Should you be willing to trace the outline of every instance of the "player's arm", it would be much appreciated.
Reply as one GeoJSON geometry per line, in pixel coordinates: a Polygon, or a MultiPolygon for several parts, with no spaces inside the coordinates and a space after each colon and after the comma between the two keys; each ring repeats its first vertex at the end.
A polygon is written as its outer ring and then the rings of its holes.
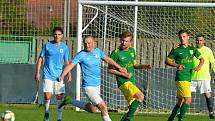
{"type": "MultiPolygon", "coordinates": [[[[71,71],[69,71],[68,74],[68,81],[71,81],[72,79],[71,71]]],[[[67,60],[65,61],[66,65],[69,65],[70,64],[69,60],[67,60]]]]}
{"type": "Polygon", "coordinates": [[[111,73],[118,76],[122,76],[126,78],[130,78],[132,75],[132,74],[127,72],[125,73],[121,72],[117,70],[116,69],[114,66],[110,65],[108,67],[110,73],[111,73]]]}
{"type": "MultiPolygon", "coordinates": [[[[210,51],[210,54],[209,61],[211,65],[211,67],[213,71],[214,75],[215,73],[215,61],[214,56],[212,51],[210,51]]],[[[212,81],[213,85],[215,85],[215,78],[213,78],[212,81]]]]}
{"type": "Polygon", "coordinates": [[[44,59],[40,56],[38,59],[37,63],[36,64],[36,69],[35,80],[38,81],[40,80],[40,73],[41,67],[43,60],[44,59]]]}
{"type": "MultiPolygon", "coordinates": [[[[116,68],[113,64],[109,64],[108,68],[110,73],[114,74],[118,76],[122,76],[126,78],[130,78],[132,75],[130,72],[129,74],[125,68],[126,71],[125,72],[119,71],[120,70],[116,68]]],[[[108,57],[109,58],[105,58],[112,61],[115,63],[116,63],[113,59],[108,57]]],[[[117,65],[118,65],[118,64],[117,63],[117,65]]]]}
{"type": "Polygon", "coordinates": [[[134,68],[137,69],[151,69],[153,67],[149,64],[137,64],[136,59],[134,62],[134,68]]]}
{"type": "MultiPolygon", "coordinates": [[[[67,45],[65,51],[64,55],[64,59],[65,65],[69,65],[70,63],[69,59],[70,61],[69,57],[70,59],[70,54],[68,46],[67,45]]],[[[67,77],[68,81],[67,79],[68,82],[72,80],[71,71],[69,71],[67,77]]]]}
{"type": "Polygon", "coordinates": [[[168,57],[167,56],[165,63],[170,66],[175,67],[179,70],[183,70],[185,67],[182,65],[175,63],[176,62],[172,59],[168,57]]]}
{"type": "Polygon", "coordinates": [[[64,76],[68,74],[75,66],[75,64],[71,62],[72,63],[70,63],[67,65],[66,66],[63,70],[63,71],[60,76],[59,76],[57,80],[60,81],[64,78],[64,76]]]}
{"type": "Polygon", "coordinates": [[[45,57],[46,53],[46,44],[45,44],[42,49],[39,57],[36,65],[36,69],[35,80],[38,81],[39,81],[41,76],[40,75],[41,67],[43,63],[43,58],[45,57]]]}
{"type": "Polygon", "coordinates": [[[198,64],[195,68],[195,71],[199,71],[204,63],[204,60],[202,56],[198,58],[199,60],[199,66],[198,64]]]}
{"type": "Polygon", "coordinates": [[[209,57],[209,61],[211,65],[212,69],[215,75],[215,61],[214,56],[212,50],[208,51],[210,52],[209,57]]]}
{"type": "Polygon", "coordinates": [[[194,67],[195,71],[199,71],[203,65],[204,63],[204,59],[199,51],[195,48],[194,51],[194,55],[198,60],[199,58],[199,63],[195,68],[194,67]]]}
{"type": "Polygon", "coordinates": [[[127,70],[119,65],[111,58],[107,56],[104,58],[104,61],[113,66],[117,68],[120,72],[125,73],[127,73],[127,70]]]}

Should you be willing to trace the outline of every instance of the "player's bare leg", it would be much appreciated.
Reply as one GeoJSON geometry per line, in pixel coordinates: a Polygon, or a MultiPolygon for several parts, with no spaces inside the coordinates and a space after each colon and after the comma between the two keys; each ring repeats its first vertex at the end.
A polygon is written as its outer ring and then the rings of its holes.
{"type": "Polygon", "coordinates": [[[103,121],[111,121],[111,119],[110,119],[106,105],[104,101],[102,101],[98,104],[98,108],[101,112],[103,121]]]}

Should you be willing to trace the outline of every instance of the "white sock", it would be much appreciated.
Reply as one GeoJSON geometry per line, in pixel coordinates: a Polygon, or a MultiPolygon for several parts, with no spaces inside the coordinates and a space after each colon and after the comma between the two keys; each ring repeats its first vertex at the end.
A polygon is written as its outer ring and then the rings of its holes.
{"type": "Polygon", "coordinates": [[[45,108],[45,112],[48,113],[49,111],[50,100],[44,100],[45,108]]]}
{"type": "Polygon", "coordinates": [[[109,116],[110,115],[105,115],[107,116],[102,116],[103,121],[112,121],[109,116]]]}
{"type": "MultiPolygon", "coordinates": [[[[60,119],[61,121],[62,117],[64,106],[60,107],[62,108],[57,108],[58,116],[58,121],[60,119]]],[[[57,100],[57,107],[61,104],[62,100],[57,100]]]]}
{"type": "Polygon", "coordinates": [[[85,107],[87,103],[83,101],[72,99],[71,102],[71,104],[82,109],[85,109],[85,107]]]}

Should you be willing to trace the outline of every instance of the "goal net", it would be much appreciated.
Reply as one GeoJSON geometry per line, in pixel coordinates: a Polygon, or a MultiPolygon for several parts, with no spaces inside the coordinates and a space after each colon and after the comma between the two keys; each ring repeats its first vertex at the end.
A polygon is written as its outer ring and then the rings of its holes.
{"type": "MultiPolygon", "coordinates": [[[[192,44],[196,34],[202,33],[206,35],[207,45],[215,52],[214,44],[215,36],[215,6],[212,0],[203,0],[211,4],[204,3],[192,4],[192,2],[200,2],[198,1],[192,1],[188,3],[178,2],[145,2],[145,4],[138,2],[130,5],[128,1],[99,1],[89,2],[90,0],[80,3],[83,6],[81,19],[82,25],[82,36],[87,35],[93,35],[97,43],[97,47],[105,51],[106,55],[110,55],[111,51],[119,46],[119,35],[125,31],[130,31],[135,33],[135,38],[134,38],[137,55],[137,59],[139,63],[148,63],[153,65],[152,70],[147,70],[143,69],[135,71],[136,85],[145,93],[145,101],[142,103],[141,108],[142,112],[157,113],[169,113],[176,103],[176,93],[174,77],[175,77],[175,69],[165,65],[165,59],[170,50],[176,46],[179,41],[178,40],[177,32],[181,29],[189,30],[191,38],[190,40],[192,44]]],[[[101,94],[107,105],[109,110],[123,111],[127,111],[127,103],[123,95],[117,87],[114,75],[108,73],[107,66],[104,62],[102,65],[102,79],[101,94]]],[[[198,93],[192,93],[192,103],[189,108],[189,113],[207,113],[207,108],[203,96],[198,93]]],[[[86,100],[82,92],[81,94],[81,100],[86,100]]]]}

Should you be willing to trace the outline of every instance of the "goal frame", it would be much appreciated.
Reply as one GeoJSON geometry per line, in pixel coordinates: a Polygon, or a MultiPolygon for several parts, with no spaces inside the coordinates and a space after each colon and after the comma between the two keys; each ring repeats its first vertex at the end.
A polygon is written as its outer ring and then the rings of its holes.
{"type": "MultiPolygon", "coordinates": [[[[77,40],[75,43],[75,51],[76,53],[82,50],[82,35],[83,31],[82,16],[83,6],[86,5],[104,5],[109,6],[107,5],[118,6],[133,6],[135,7],[135,11],[134,26],[133,38],[134,48],[136,48],[137,26],[137,20],[138,16],[137,14],[138,10],[138,6],[151,6],[170,7],[198,7],[211,8],[215,8],[215,3],[204,3],[178,2],[139,2],[138,0],[132,1],[115,1],[99,0],[95,1],[95,0],[92,1],[88,0],[78,0],[78,19],[77,36],[77,40]]],[[[81,84],[80,86],[81,78],[81,71],[80,66],[76,66],[75,71],[75,77],[74,77],[76,80],[76,94],[75,98],[80,101],[81,95],[80,96],[81,91],[81,84]]],[[[81,109],[77,108],[76,107],[76,111],[78,111],[81,109]]],[[[106,23],[105,24],[106,26],[106,23]]],[[[105,39],[104,40],[105,42],[105,39]]]]}

